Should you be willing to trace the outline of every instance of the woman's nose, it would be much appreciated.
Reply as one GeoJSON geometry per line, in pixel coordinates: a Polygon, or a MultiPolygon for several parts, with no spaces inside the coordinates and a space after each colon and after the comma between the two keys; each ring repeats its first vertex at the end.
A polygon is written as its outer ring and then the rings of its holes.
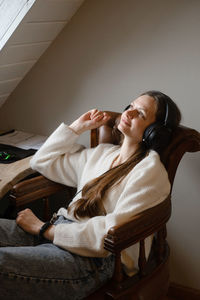
{"type": "Polygon", "coordinates": [[[137,110],[135,109],[130,109],[126,111],[128,112],[127,113],[128,117],[133,118],[136,116],[137,116],[137,110]]]}

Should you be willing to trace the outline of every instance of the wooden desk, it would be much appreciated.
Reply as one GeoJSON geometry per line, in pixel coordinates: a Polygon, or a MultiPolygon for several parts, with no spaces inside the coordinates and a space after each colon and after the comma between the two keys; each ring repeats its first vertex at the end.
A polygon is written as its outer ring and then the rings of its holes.
{"type": "Polygon", "coordinates": [[[10,164],[0,164],[0,199],[1,199],[10,191],[15,184],[29,175],[30,175],[36,172],[30,168],[29,162],[32,156],[28,157],[10,164]]]}

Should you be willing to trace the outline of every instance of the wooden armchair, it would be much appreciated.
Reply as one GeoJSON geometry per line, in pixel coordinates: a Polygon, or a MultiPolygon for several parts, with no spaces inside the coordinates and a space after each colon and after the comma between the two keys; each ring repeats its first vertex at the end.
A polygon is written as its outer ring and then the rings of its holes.
{"type": "MultiPolygon", "coordinates": [[[[171,201],[170,196],[160,204],[133,217],[132,220],[120,226],[110,228],[104,241],[104,248],[115,255],[115,269],[112,279],[104,286],[90,296],[86,299],[122,299],[145,300],[161,300],[167,293],[169,282],[169,269],[168,265],[169,257],[169,248],[166,239],[166,223],[170,217],[171,213],[171,201]],[[120,256],[121,251],[135,243],[139,243],[140,247],[138,263],[139,269],[137,274],[131,277],[126,276],[123,271],[120,256]],[[145,256],[144,239],[152,234],[156,235],[155,236],[151,252],[147,261],[145,256]]],[[[181,126],[174,132],[172,141],[166,150],[162,153],[161,158],[167,170],[172,187],[178,165],[184,153],[200,151],[200,135],[196,130],[181,126]]],[[[10,194],[10,198],[14,206],[19,209],[24,205],[41,198],[47,199],[51,194],[67,188],[67,187],[53,182],[41,176],[26,180],[14,186],[10,194]]],[[[120,138],[120,134],[116,128],[120,115],[119,113],[108,112],[112,117],[107,124],[91,132],[91,146],[93,147],[102,142],[110,142],[118,145],[120,138]]],[[[46,199],[46,209],[49,203],[46,199]]],[[[70,189],[69,196],[73,193],[70,189]]]]}

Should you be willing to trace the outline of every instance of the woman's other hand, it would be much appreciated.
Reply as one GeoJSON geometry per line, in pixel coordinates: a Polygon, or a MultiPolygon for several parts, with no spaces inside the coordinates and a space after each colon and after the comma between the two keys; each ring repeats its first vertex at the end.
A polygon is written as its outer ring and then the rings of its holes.
{"type": "Polygon", "coordinates": [[[80,134],[84,132],[85,131],[93,129],[99,127],[103,125],[108,121],[110,117],[106,112],[100,111],[96,109],[94,109],[87,112],[82,115],[69,126],[72,130],[78,134],[80,134]]]}
{"type": "MultiPolygon", "coordinates": [[[[42,226],[44,225],[44,221],[43,223],[30,209],[26,209],[19,212],[17,217],[16,220],[17,225],[19,226],[25,231],[33,235],[38,235],[42,226]]],[[[54,235],[55,225],[51,225],[44,233],[44,237],[49,240],[53,241],[54,237],[54,235]]]]}
{"type": "Polygon", "coordinates": [[[40,229],[44,223],[45,222],[43,222],[35,216],[35,215],[30,209],[27,209],[20,211],[17,216],[16,221],[17,225],[18,225],[25,231],[29,233],[34,235],[38,235],[40,230],[40,229]]]}

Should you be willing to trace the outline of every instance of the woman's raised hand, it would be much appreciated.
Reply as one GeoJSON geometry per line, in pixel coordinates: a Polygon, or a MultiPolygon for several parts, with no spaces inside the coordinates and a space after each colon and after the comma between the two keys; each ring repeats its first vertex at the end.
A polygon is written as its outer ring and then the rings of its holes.
{"type": "Polygon", "coordinates": [[[99,127],[107,122],[110,117],[106,112],[100,111],[96,109],[94,109],[87,112],[82,115],[69,126],[70,128],[78,134],[80,134],[84,132],[85,131],[93,129],[99,127]]]}

